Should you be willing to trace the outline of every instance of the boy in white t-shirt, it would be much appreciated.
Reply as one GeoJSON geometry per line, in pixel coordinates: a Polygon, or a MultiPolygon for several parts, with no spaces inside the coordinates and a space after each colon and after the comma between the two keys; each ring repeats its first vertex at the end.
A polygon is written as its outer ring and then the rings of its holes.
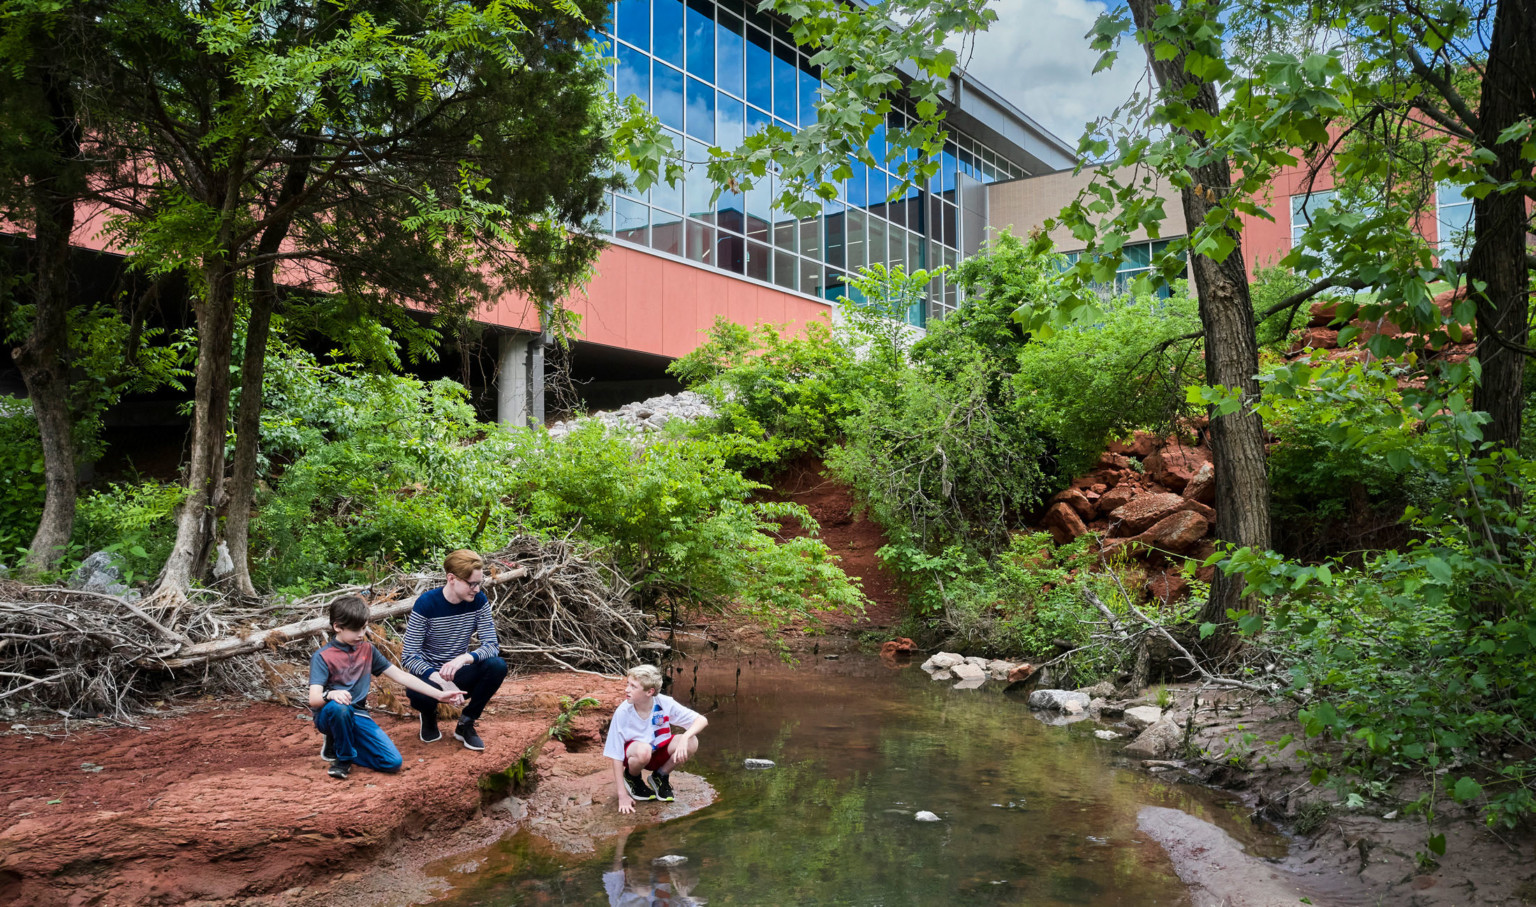
{"type": "Polygon", "coordinates": [[[659,669],[651,665],[640,665],[627,672],[624,702],[617,708],[611,720],[603,754],[612,760],[620,813],[633,813],[635,801],[643,800],[675,800],[668,776],[674,767],[685,762],[698,751],[698,734],[709,724],[703,716],[659,693],[663,680],[659,669]],[[642,778],[644,770],[652,771],[650,785],[642,778]]]}

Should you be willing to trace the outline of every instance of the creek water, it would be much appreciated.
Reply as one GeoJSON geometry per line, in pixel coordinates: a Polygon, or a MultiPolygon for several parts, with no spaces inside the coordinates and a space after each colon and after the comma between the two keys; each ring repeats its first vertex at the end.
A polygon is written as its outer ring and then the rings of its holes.
{"type": "Polygon", "coordinates": [[[709,717],[698,757],[684,769],[704,776],[719,792],[718,802],[690,815],[601,844],[595,854],[563,856],[524,830],[482,853],[484,862],[471,878],[455,877],[451,905],[640,904],[785,905],[1181,905],[1190,900],[1162,849],[1137,832],[1137,810],[1148,805],[1177,808],[1221,826],[1257,856],[1284,856],[1286,840],[1253,825],[1237,802],[1196,786],[1132,772],[1114,744],[1096,739],[1094,722],[1048,727],[997,682],[969,691],[931,680],[916,664],[892,664],[871,656],[809,657],[791,669],[771,656],[742,659],[684,657],[668,665],[670,693],[709,717]],[[687,857],[687,862],[668,869],[652,862],[666,855],[687,857]],[[774,769],[745,769],[746,758],[771,759],[774,769]],[[936,813],[940,822],[916,822],[918,811],[936,813]]]}

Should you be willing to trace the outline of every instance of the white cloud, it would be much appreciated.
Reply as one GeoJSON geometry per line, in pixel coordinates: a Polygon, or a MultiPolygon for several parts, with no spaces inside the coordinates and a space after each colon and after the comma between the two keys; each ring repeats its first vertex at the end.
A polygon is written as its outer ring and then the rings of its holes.
{"type": "Polygon", "coordinates": [[[969,73],[1075,148],[1085,123],[1112,110],[1129,97],[1145,71],[1145,57],[1133,41],[1122,46],[1120,58],[1109,71],[1091,74],[1100,54],[1090,48],[1086,34],[1105,7],[1090,0],[996,0],[993,6],[999,17],[990,30],[975,37],[966,66],[969,73]]]}

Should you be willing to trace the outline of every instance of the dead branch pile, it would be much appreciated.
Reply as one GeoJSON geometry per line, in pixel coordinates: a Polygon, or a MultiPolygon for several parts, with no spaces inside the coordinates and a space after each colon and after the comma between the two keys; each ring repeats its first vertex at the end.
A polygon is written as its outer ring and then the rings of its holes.
{"type": "MultiPolygon", "coordinates": [[[[373,621],[403,621],[418,594],[443,584],[442,572],[399,573],[370,586],[346,586],[297,600],[253,602],[228,598],[209,590],[199,590],[173,606],[156,608],[116,596],[55,587],[31,587],[10,581],[0,586],[0,707],[29,702],[70,715],[128,717],[150,698],[197,690],[268,695],[274,674],[268,658],[304,659],[330,630],[325,608],[341,594],[360,594],[371,599],[373,621]]],[[[488,558],[485,592],[491,600],[503,654],[511,664],[618,673],[639,659],[648,627],[643,615],[630,604],[630,586],[594,552],[568,540],[546,541],[524,535],[488,558]]]]}

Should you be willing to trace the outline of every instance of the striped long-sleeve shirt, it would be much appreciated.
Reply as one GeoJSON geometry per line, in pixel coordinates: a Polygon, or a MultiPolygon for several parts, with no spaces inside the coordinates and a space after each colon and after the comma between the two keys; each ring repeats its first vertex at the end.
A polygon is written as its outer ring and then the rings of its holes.
{"type": "Polygon", "coordinates": [[[499,655],[499,645],[488,598],[480,592],[471,602],[452,603],[447,600],[441,587],[422,594],[417,599],[409,616],[402,649],[402,668],[424,679],[448,661],[469,651],[477,662],[499,655]],[[468,646],[476,634],[481,644],[471,652],[468,646]]]}

